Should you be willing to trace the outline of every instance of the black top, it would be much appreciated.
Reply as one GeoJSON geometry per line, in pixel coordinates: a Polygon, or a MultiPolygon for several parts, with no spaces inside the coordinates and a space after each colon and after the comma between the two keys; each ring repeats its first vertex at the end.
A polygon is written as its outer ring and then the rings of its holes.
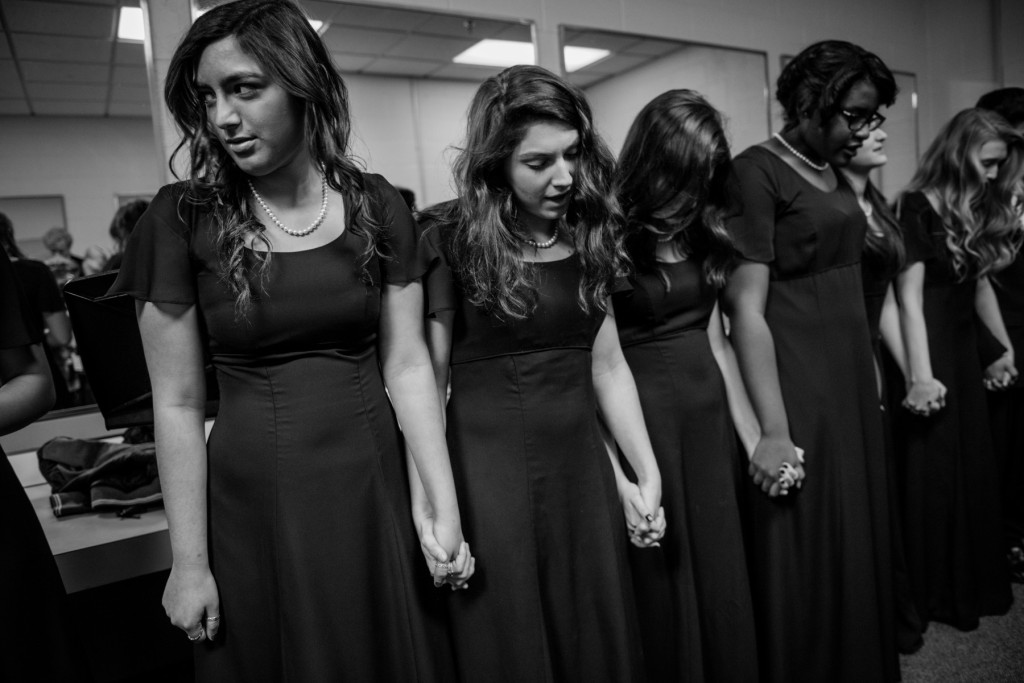
{"type": "Polygon", "coordinates": [[[0,348],[16,348],[42,342],[42,331],[39,322],[32,314],[23,297],[23,291],[13,266],[6,253],[0,250],[0,321],[0,348]]]}
{"type": "Polygon", "coordinates": [[[658,338],[668,337],[693,329],[706,329],[716,301],[716,288],[708,283],[700,263],[690,260],[674,263],[657,263],[658,272],[638,273],[631,278],[632,289],[617,292],[614,298],[615,310],[621,345],[625,347],[658,338]]]}

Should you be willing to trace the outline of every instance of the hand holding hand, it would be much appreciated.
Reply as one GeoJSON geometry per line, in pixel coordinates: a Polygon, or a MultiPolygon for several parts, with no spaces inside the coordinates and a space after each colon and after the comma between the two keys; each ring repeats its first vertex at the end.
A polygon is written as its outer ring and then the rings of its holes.
{"type": "Polygon", "coordinates": [[[907,395],[901,405],[914,414],[922,416],[928,416],[942,409],[945,405],[945,399],[947,391],[945,385],[933,378],[926,380],[917,380],[910,383],[907,395]]]}
{"type": "Polygon", "coordinates": [[[806,476],[803,466],[803,451],[795,446],[789,438],[762,436],[751,457],[748,472],[756,485],[771,497],[787,494],[792,487],[800,488],[806,476]]]}
{"type": "Polygon", "coordinates": [[[1008,351],[998,359],[987,367],[984,374],[984,385],[987,390],[992,391],[1004,390],[1017,381],[1018,377],[1018,372],[1015,366],[1015,362],[1011,353],[1008,351]]]}
{"type": "Polygon", "coordinates": [[[660,482],[637,485],[630,482],[624,482],[620,491],[620,497],[623,507],[625,519],[631,543],[640,548],[657,547],[667,528],[664,510],[660,505],[660,482]]]}
{"type": "Polygon", "coordinates": [[[185,632],[190,641],[197,642],[207,639],[214,640],[221,624],[218,589],[212,573],[207,564],[180,564],[174,563],[172,567],[163,595],[162,602],[166,613],[172,624],[185,632]]]}
{"type": "Polygon", "coordinates": [[[475,561],[470,552],[469,545],[463,538],[460,524],[455,522],[440,520],[430,515],[422,515],[418,516],[414,514],[414,520],[426,564],[433,578],[435,587],[440,587],[446,584],[451,586],[452,590],[468,588],[468,580],[475,571],[475,561]]]}

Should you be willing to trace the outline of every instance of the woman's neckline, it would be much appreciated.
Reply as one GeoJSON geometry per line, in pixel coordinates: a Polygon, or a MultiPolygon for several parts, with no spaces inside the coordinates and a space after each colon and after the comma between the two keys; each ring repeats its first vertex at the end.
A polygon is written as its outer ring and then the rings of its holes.
{"type": "Polygon", "coordinates": [[[798,177],[802,183],[822,194],[829,195],[839,192],[844,184],[844,179],[840,177],[843,174],[838,169],[832,168],[833,174],[836,179],[836,187],[832,190],[825,190],[817,186],[809,180],[795,168],[788,163],[785,159],[764,144],[759,144],[754,147],[762,150],[773,158],[787,169],[791,173],[798,177]]]}
{"type": "MultiPolygon", "coordinates": [[[[331,240],[322,244],[304,249],[294,250],[287,250],[285,251],[277,249],[272,250],[275,257],[282,254],[299,254],[311,252],[326,248],[335,244],[342,240],[349,230],[347,225],[344,230],[331,240]]],[[[244,247],[248,250],[256,253],[265,254],[269,250],[261,249],[255,249],[249,244],[244,247]]]]}

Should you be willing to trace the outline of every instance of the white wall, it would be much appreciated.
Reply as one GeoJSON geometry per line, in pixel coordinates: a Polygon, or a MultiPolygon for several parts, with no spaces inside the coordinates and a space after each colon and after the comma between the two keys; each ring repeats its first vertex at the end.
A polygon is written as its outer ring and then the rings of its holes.
{"type": "MultiPolygon", "coordinates": [[[[80,255],[91,245],[112,246],[107,228],[117,207],[116,195],[153,194],[161,183],[151,120],[142,118],[90,118],[6,116],[0,118],[0,197],[54,195],[63,195],[68,228],[75,240],[73,251],[80,255]]],[[[17,237],[36,237],[24,234],[14,225],[17,237]]]]}

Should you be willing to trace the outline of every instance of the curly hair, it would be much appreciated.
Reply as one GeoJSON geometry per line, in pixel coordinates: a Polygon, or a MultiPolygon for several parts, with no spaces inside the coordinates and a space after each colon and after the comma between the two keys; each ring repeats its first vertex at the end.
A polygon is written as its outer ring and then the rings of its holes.
{"type": "Polygon", "coordinates": [[[960,281],[981,277],[1007,266],[1015,257],[1021,242],[1020,220],[1022,207],[1013,201],[1014,192],[1024,172],[1024,137],[1013,129],[996,113],[980,109],[966,109],[955,115],[942,129],[923,155],[919,166],[905,192],[922,191],[930,194],[938,200],[938,212],[946,232],[946,246],[950,253],[955,273],[960,281]],[[973,156],[988,142],[1003,141],[1007,148],[1007,156],[994,180],[988,181],[974,163],[973,156]]]}
{"type": "Polygon", "coordinates": [[[787,64],[778,78],[776,96],[783,109],[786,130],[794,128],[802,117],[817,117],[818,124],[823,126],[841,111],[843,100],[853,86],[864,81],[870,82],[877,90],[879,105],[891,106],[895,100],[897,88],[893,74],[879,57],[856,45],[845,41],[825,40],[808,46],[787,64]]]}
{"type": "Polygon", "coordinates": [[[505,164],[532,124],[545,121],[560,122],[576,130],[579,136],[577,164],[573,176],[573,192],[565,218],[567,236],[578,256],[582,271],[577,301],[583,310],[604,310],[611,284],[626,262],[621,229],[622,215],[611,189],[614,159],[593,126],[590,108],[580,90],[543,68],[519,64],[487,79],[479,88],[469,108],[466,140],[453,165],[459,198],[438,216],[454,225],[451,248],[454,270],[468,299],[502,321],[528,318],[536,306],[538,295],[532,272],[522,256],[522,239],[527,236],[518,225],[513,190],[506,175],[505,164]]]}
{"type": "Polygon", "coordinates": [[[656,252],[658,237],[671,235],[680,252],[701,263],[708,282],[721,288],[734,263],[736,251],[724,225],[724,217],[729,208],[727,182],[731,169],[731,157],[720,113],[694,90],[678,89],[664,92],[645,105],[632,123],[620,154],[615,184],[615,191],[626,217],[626,250],[636,268],[642,272],[656,271],[656,252]],[[669,217],[654,215],[678,202],[678,207],[669,217]]]}
{"type": "Polygon", "coordinates": [[[362,173],[349,156],[350,118],[347,89],[319,35],[312,29],[302,11],[289,0],[238,0],[216,7],[198,18],[177,47],[168,70],[164,94],[167,105],[184,136],[171,158],[172,171],[175,156],[185,148],[189,154],[189,182],[186,197],[189,201],[210,206],[217,229],[216,243],[221,276],[236,298],[236,313],[243,316],[254,300],[253,274],[262,283],[272,256],[265,226],[252,212],[246,200],[247,179],[217,139],[196,84],[197,67],[207,46],[233,35],[241,50],[258,62],[272,80],[302,104],[305,137],[312,160],[323,169],[328,185],[344,197],[354,233],[367,240],[361,259],[364,280],[368,280],[367,265],[374,255],[383,256],[378,249],[380,227],[371,220],[366,205],[362,173]],[[263,244],[264,250],[250,252],[244,248],[249,237],[263,244]],[[248,252],[257,262],[252,274],[247,267],[248,252]]]}

